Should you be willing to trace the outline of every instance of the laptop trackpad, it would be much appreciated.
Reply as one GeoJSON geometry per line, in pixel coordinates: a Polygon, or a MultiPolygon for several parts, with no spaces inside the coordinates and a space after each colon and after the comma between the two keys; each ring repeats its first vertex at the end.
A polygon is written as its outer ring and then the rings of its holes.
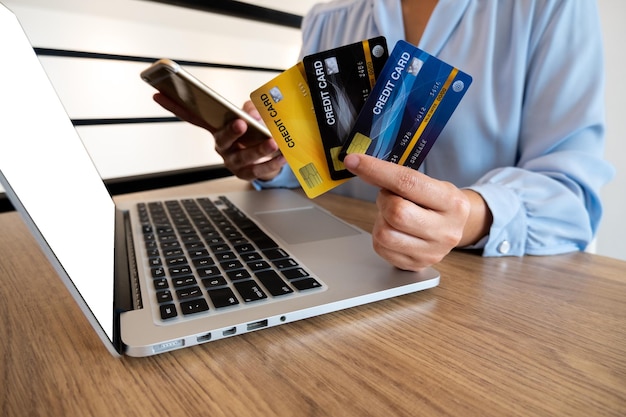
{"type": "Polygon", "coordinates": [[[297,209],[255,213],[255,216],[259,218],[263,225],[278,235],[289,244],[294,244],[331,239],[359,234],[359,231],[333,217],[316,207],[306,207],[297,209]]]}

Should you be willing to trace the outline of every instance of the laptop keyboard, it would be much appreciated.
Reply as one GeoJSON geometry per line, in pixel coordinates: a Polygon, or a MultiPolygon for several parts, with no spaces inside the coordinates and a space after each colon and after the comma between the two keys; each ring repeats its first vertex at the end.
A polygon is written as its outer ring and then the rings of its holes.
{"type": "Polygon", "coordinates": [[[161,202],[139,203],[138,209],[150,266],[150,270],[162,320],[167,320],[181,315],[186,316],[218,309],[257,302],[270,298],[287,296],[321,287],[319,282],[249,218],[225,197],[214,200],[206,198],[175,200],[161,202]]]}

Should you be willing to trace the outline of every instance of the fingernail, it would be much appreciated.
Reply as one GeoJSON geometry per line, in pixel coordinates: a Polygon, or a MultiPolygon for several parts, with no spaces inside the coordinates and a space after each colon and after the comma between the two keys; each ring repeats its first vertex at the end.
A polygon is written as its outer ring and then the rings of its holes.
{"type": "Polygon", "coordinates": [[[360,159],[358,155],[354,154],[348,154],[344,159],[343,163],[347,169],[356,169],[360,163],[360,159]]]}

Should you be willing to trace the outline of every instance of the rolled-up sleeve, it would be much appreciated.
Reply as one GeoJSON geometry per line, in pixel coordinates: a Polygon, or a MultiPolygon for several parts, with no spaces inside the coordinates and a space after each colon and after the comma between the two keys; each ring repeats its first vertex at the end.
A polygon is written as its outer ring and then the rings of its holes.
{"type": "Polygon", "coordinates": [[[596,233],[602,213],[599,189],[613,176],[613,170],[603,158],[604,148],[604,85],[603,54],[598,16],[594,2],[562,2],[552,2],[548,10],[536,10],[544,15],[537,19],[531,36],[521,116],[518,149],[518,161],[514,167],[502,167],[490,171],[469,187],[482,195],[493,213],[494,221],[484,248],[484,256],[523,255],[548,255],[585,249],[596,233]]]}

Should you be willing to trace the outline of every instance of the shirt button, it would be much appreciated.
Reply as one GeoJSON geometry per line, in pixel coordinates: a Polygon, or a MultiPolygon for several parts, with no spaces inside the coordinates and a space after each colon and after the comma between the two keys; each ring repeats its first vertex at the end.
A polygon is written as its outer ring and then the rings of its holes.
{"type": "Polygon", "coordinates": [[[501,242],[498,247],[498,252],[502,254],[508,254],[511,248],[511,245],[509,241],[505,240],[501,242]]]}

